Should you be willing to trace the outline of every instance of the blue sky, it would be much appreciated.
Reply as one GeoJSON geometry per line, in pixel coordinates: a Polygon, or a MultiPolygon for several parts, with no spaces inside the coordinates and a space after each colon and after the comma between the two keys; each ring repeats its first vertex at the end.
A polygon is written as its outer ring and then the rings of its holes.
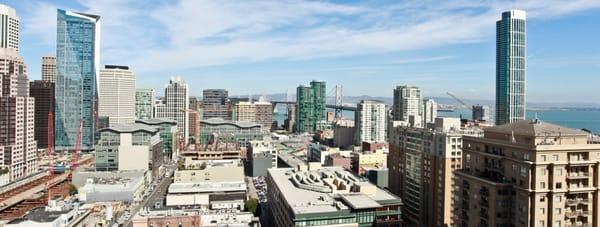
{"type": "Polygon", "coordinates": [[[394,85],[409,84],[421,86],[427,96],[442,96],[448,90],[463,98],[493,99],[495,71],[495,22],[504,10],[519,8],[528,11],[527,53],[528,57],[527,92],[528,101],[543,102],[567,102],[578,101],[600,103],[600,43],[600,30],[597,23],[600,19],[600,0],[553,1],[482,1],[478,0],[440,1],[306,1],[271,0],[255,1],[223,0],[171,0],[167,1],[95,0],[63,1],[4,0],[0,2],[16,8],[21,21],[21,51],[28,66],[31,80],[40,78],[41,55],[55,52],[56,7],[100,15],[102,23],[101,63],[128,65],[137,73],[138,86],[154,87],[161,93],[170,76],[179,75],[185,78],[192,88],[192,95],[199,95],[204,88],[226,88],[234,95],[283,93],[313,79],[326,80],[330,89],[336,84],[344,85],[344,95],[391,96],[394,85]]]}

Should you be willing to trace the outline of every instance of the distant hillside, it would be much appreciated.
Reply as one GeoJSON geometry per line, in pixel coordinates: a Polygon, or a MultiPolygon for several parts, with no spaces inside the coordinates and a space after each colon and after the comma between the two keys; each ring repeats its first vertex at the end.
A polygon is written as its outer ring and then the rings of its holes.
{"type": "MultiPolygon", "coordinates": [[[[527,105],[528,109],[532,109],[559,108],[583,108],[600,109],[600,103],[580,102],[528,102],[527,105]]],[[[373,96],[364,95],[360,96],[344,96],[343,99],[344,104],[349,105],[354,105],[362,100],[379,100],[389,105],[392,105],[393,99],[392,97],[375,97],[373,96]]],[[[463,103],[464,102],[470,105],[487,105],[491,107],[495,106],[494,100],[470,99],[463,99],[463,103]]],[[[449,97],[425,97],[434,99],[438,104],[460,106],[461,104],[449,97]]],[[[282,93],[278,94],[272,94],[266,95],[268,100],[286,100],[287,94],[282,93]]],[[[334,97],[328,97],[327,103],[334,103],[334,97]]],[[[292,94],[291,100],[295,102],[295,94],[292,94]]]]}

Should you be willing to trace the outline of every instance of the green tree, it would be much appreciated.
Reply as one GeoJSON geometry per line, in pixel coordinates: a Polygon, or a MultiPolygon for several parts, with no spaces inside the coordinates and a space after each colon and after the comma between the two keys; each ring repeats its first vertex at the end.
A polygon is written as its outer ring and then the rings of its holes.
{"type": "Polygon", "coordinates": [[[244,205],[245,210],[250,212],[254,214],[254,216],[258,216],[259,215],[258,211],[259,206],[259,202],[258,199],[254,198],[251,198],[247,200],[244,205]]]}
{"type": "Polygon", "coordinates": [[[78,190],[75,185],[71,184],[69,186],[69,194],[72,195],[77,194],[78,192],[78,190]]]}

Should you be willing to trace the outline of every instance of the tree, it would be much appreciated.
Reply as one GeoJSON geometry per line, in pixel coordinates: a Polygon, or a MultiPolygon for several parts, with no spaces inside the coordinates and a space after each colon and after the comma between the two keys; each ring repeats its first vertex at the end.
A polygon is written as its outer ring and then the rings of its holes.
{"type": "Polygon", "coordinates": [[[254,214],[254,216],[258,216],[258,209],[259,203],[258,199],[254,198],[251,198],[247,200],[244,205],[245,210],[250,212],[254,214]]]}
{"type": "Polygon", "coordinates": [[[77,194],[78,192],[78,190],[75,185],[71,184],[69,186],[69,194],[72,195],[77,194]]]}

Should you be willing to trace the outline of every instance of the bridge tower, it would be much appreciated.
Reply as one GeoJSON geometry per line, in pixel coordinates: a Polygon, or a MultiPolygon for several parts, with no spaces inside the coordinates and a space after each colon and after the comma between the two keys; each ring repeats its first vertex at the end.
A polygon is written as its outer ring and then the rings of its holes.
{"type": "Polygon", "coordinates": [[[342,85],[336,85],[335,88],[335,119],[339,119],[342,118],[342,114],[343,98],[343,90],[342,85]]]}

